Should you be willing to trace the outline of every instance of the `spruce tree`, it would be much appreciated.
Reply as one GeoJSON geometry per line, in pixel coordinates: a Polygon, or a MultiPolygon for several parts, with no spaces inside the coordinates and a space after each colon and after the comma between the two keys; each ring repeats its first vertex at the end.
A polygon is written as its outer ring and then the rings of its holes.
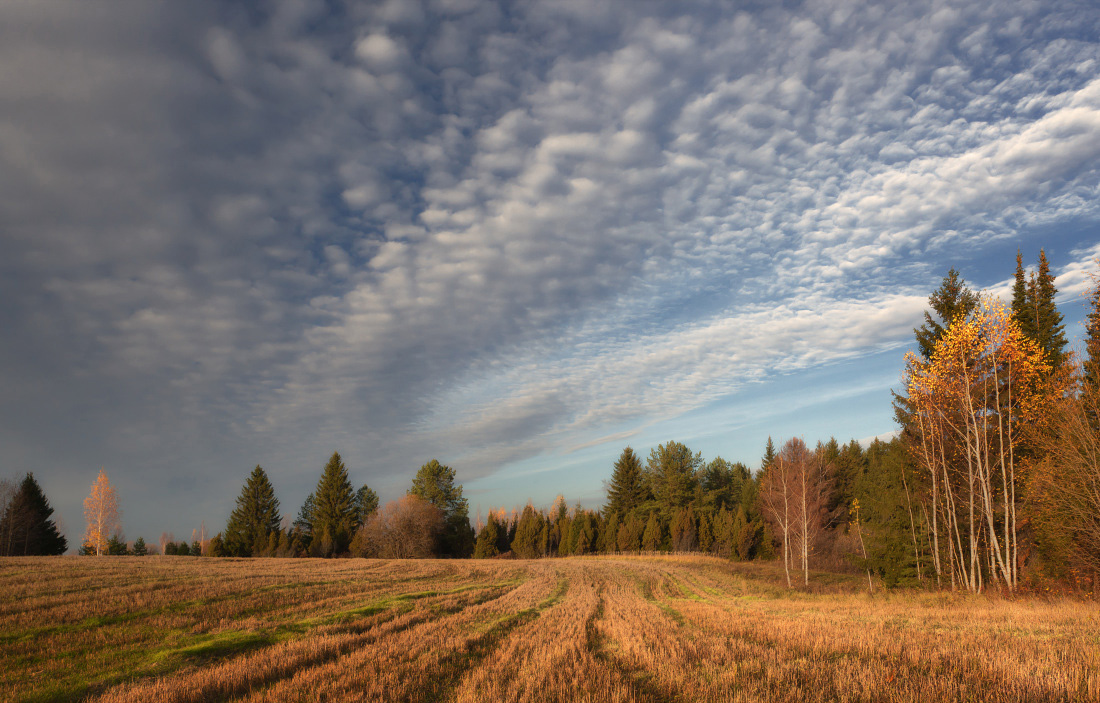
{"type": "Polygon", "coordinates": [[[59,555],[64,553],[67,548],[67,541],[60,533],[51,517],[53,510],[40,486],[34,478],[32,473],[27,473],[0,520],[0,535],[4,539],[0,546],[0,553],[7,556],[24,555],[59,555]]]}
{"type": "Polygon", "coordinates": [[[477,536],[473,558],[477,559],[482,559],[494,557],[500,553],[497,544],[499,540],[500,529],[494,513],[490,512],[488,516],[486,524],[480,531],[477,536]]]}
{"type": "Polygon", "coordinates": [[[1064,332],[1063,317],[1057,308],[1055,301],[1057,291],[1045,252],[1040,249],[1038,271],[1028,277],[1025,284],[1021,257],[1018,251],[1017,260],[1016,279],[1013,291],[1012,310],[1013,319],[1025,336],[1035,341],[1044,353],[1046,361],[1056,370],[1064,361],[1067,342],[1064,332]]]}
{"type": "Polygon", "coordinates": [[[376,492],[364,484],[355,494],[355,523],[357,528],[365,524],[370,515],[377,511],[379,506],[379,498],[376,492]]]}
{"type": "Polygon", "coordinates": [[[644,480],[642,464],[632,448],[628,446],[622,452],[619,458],[614,464],[612,476],[607,488],[607,501],[604,512],[624,515],[640,506],[648,497],[644,480]]]}
{"type": "Polygon", "coordinates": [[[279,530],[281,518],[280,513],[280,505],[268,476],[261,466],[257,465],[247,479],[237,500],[235,508],[231,514],[223,537],[225,546],[230,555],[246,557],[258,555],[265,551],[271,535],[279,530]]]}
{"type": "Polygon", "coordinates": [[[652,449],[648,460],[647,477],[651,492],[659,507],[662,519],[666,522],[670,520],[675,509],[683,506],[692,500],[698,483],[698,473],[703,463],[700,453],[694,454],[682,443],[671,441],[652,449]]]}
{"type": "Polygon", "coordinates": [[[1023,334],[1032,340],[1036,339],[1036,334],[1033,314],[1029,315],[1030,298],[1028,280],[1022,262],[1022,254],[1018,248],[1016,259],[1016,268],[1014,278],[1013,295],[1011,305],[1012,317],[1023,334]]]}
{"type": "Polygon", "coordinates": [[[1094,285],[1090,293],[1090,308],[1085,321],[1086,337],[1085,341],[1084,382],[1087,386],[1093,389],[1100,389],[1100,277],[1094,280],[1094,285]]]}
{"type": "Polygon", "coordinates": [[[432,504],[444,514],[444,528],[440,538],[440,555],[466,559],[472,553],[474,546],[474,534],[469,522],[467,500],[463,497],[461,484],[455,484],[455,470],[433,459],[422,466],[414,478],[408,494],[416,496],[432,504]]]}
{"type": "Polygon", "coordinates": [[[139,537],[134,543],[132,553],[135,556],[146,556],[148,553],[148,548],[143,538],[139,537]]]}
{"type": "Polygon", "coordinates": [[[1058,311],[1055,301],[1057,290],[1054,284],[1054,277],[1051,273],[1045,251],[1041,249],[1038,270],[1036,277],[1036,340],[1045,353],[1048,362],[1055,369],[1060,367],[1065,357],[1065,349],[1067,342],[1064,332],[1063,315],[1058,311]]]}
{"type": "Polygon", "coordinates": [[[777,456],[774,443],[772,437],[769,435],[766,446],[764,455],[761,460],[761,471],[766,471],[774,462],[777,456]]]}
{"type": "Polygon", "coordinates": [[[650,512],[649,518],[642,536],[642,548],[646,551],[655,551],[660,547],[662,539],[662,531],[655,512],[650,512]]]}
{"type": "Polygon", "coordinates": [[[511,551],[519,558],[529,559],[541,556],[538,543],[539,534],[542,527],[542,517],[529,503],[524,509],[518,523],[515,537],[511,544],[511,551]]]}
{"type": "Polygon", "coordinates": [[[929,298],[929,305],[932,310],[924,313],[925,324],[914,330],[920,353],[926,359],[930,359],[935,345],[954,321],[959,318],[968,316],[978,305],[978,296],[966,286],[965,282],[954,268],[951,268],[942,281],[940,286],[929,298]]]}
{"type": "Polygon", "coordinates": [[[355,505],[355,498],[346,468],[338,452],[334,452],[323,470],[322,475],[313,494],[314,502],[312,513],[311,526],[313,535],[320,538],[320,556],[332,556],[346,551],[354,533],[356,516],[355,505]]]}

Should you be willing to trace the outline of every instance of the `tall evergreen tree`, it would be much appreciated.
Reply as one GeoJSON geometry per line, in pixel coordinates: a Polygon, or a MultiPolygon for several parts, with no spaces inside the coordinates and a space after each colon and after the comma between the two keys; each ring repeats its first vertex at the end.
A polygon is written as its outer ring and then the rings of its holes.
{"type": "Polygon", "coordinates": [[[924,313],[925,324],[914,330],[920,353],[926,359],[930,359],[936,342],[940,339],[956,318],[968,316],[977,306],[978,296],[966,286],[965,280],[952,267],[942,281],[940,286],[929,298],[930,311],[924,313]]]}
{"type": "Polygon", "coordinates": [[[1045,353],[1048,362],[1054,368],[1059,368],[1064,360],[1067,342],[1064,332],[1063,315],[1058,311],[1055,301],[1057,290],[1054,284],[1055,277],[1051,274],[1045,251],[1041,249],[1035,287],[1035,307],[1037,311],[1036,340],[1045,353]]]}
{"type": "Polygon", "coordinates": [[[674,510],[685,505],[692,500],[698,481],[697,475],[703,464],[701,453],[694,454],[682,443],[670,441],[652,450],[648,459],[647,472],[648,483],[666,524],[671,518],[674,510]]]}
{"type": "Polygon", "coordinates": [[[607,502],[604,509],[606,513],[615,513],[624,515],[640,506],[647,498],[647,491],[644,480],[642,464],[632,448],[628,446],[622,452],[619,458],[614,465],[612,476],[607,488],[607,502]]]}
{"type": "Polygon", "coordinates": [[[355,498],[346,468],[338,452],[334,452],[323,470],[322,475],[313,494],[314,501],[311,524],[314,540],[320,540],[320,556],[332,556],[346,551],[354,533],[356,516],[355,505],[355,498]]]}
{"type": "Polygon", "coordinates": [[[1094,281],[1094,285],[1090,292],[1090,308],[1085,321],[1086,338],[1085,342],[1084,381],[1086,386],[1096,389],[1100,389],[1100,275],[1094,281]]]}
{"type": "Polygon", "coordinates": [[[769,435],[766,446],[764,455],[761,461],[761,471],[766,471],[774,462],[776,458],[776,451],[772,437],[769,435]]]}
{"type": "Polygon", "coordinates": [[[364,484],[355,494],[355,520],[356,528],[365,524],[370,515],[377,511],[379,506],[379,498],[376,492],[364,484]]]}
{"type": "Polygon", "coordinates": [[[246,480],[229,520],[223,537],[226,549],[232,556],[249,556],[258,555],[264,551],[270,539],[270,535],[280,529],[280,505],[268,476],[261,466],[257,465],[246,480]]]}
{"type": "Polygon", "coordinates": [[[490,558],[496,556],[500,553],[497,544],[500,537],[500,527],[494,513],[490,511],[485,525],[479,532],[476,539],[475,550],[473,556],[476,559],[490,558]]]}
{"type": "Polygon", "coordinates": [[[414,478],[409,493],[429,502],[440,510],[444,517],[444,526],[440,541],[440,551],[443,556],[465,558],[472,554],[474,546],[474,537],[473,530],[469,522],[467,500],[463,497],[461,484],[455,484],[455,470],[433,459],[422,466],[414,478]]]}
{"type": "Polygon", "coordinates": [[[1016,259],[1016,266],[1014,278],[1013,295],[1011,305],[1012,317],[1025,335],[1034,340],[1036,337],[1036,333],[1033,315],[1029,315],[1030,298],[1028,281],[1022,261],[1022,252],[1018,249],[1016,259]]]}
{"type": "Polygon", "coordinates": [[[7,556],[26,555],[56,555],[63,554],[67,548],[67,541],[60,533],[51,517],[54,512],[40,486],[34,478],[32,473],[27,473],[0,520],[0,535],[5,540],[0,546],[0,554],[7,556]]]}
{"type": "Polygon", "coordinates": [[[1056,370],[1064,362],[1067,343],[1064,332],[1063,317],[1057,308],[1055,301],[1057,291],[1045,252],[1040,249],[1038,271],[1027,277],[1025,285],[1021,254],[1017,253],[1017,266],[1013,291],[1012,310],[1013,319],[1027,337],[1035,341],[1043,351],[1047,362],[1056,370]]]}

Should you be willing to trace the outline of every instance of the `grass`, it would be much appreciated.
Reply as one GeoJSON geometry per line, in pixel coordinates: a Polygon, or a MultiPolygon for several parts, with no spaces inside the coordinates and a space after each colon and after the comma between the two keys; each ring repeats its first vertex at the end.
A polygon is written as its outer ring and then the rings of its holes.
{"type": "Polygon", "coordinates": [[[228,560],[170,557],[122,558],[26,558],[0,560],[0,701],[339,701],[592,701],[1091,701],[1100,699],[1100,605],[1067,599],[1020,599],[919,592],[867,593],[860,578],[816,573],[809,588],[789,591],[774,564],[734,564],[713,558],[645,556],[518,561],[228,560]]]}

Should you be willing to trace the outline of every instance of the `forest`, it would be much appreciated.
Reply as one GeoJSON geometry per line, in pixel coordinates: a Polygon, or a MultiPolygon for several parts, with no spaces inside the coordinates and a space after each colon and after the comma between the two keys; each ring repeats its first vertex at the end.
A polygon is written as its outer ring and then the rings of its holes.
{"type": "MultiPolygon", "coordinates": [[[[1100,578],[1100,286],[1093,280],[1082,353],[1070,351],[1046,255],[1040,250],[1037,267],[1029,274],[1018,252],[1011,303],[972,291],[954,268],[930,296],[922,325],[915,329],[915,350],[902,358],[902,383],[891,398],[899,431],[888,441],[823,440],[811,445],[798,437],[766,442],[758,467],[704,456],[674,439],[643,452],[625,446],[611,467],[600,509],[572,506],[560,495],[547,507],[500,508],[472,518],[454,469],[433,459],[419,468],[405,496],[382,506],[370,486],[353,487],[340,453],[333,453],[294,519],[284,513],[267,473],[259,465],[249,474],[224,528],[210,535],[203,524],[188,542],[165,534],[157,544],[122,539],[113,487],[101,470],[85,503],[86,530],[78,552],[88,555],[162,554],[221,557],[544,558],[574,555],[658,552],[710,554],[736,561],[781,560],[787,587],[809,584],[813,570],[865,574],[868,589],[913,586],[982,592],[1058,587],[1094,591],[1100,578]]],[[[50,504],[31,473],[18,482],[4,482],[0,496],[0,553],[7,555],[62,554],[69,546],[52,521],[50,504]]]]}

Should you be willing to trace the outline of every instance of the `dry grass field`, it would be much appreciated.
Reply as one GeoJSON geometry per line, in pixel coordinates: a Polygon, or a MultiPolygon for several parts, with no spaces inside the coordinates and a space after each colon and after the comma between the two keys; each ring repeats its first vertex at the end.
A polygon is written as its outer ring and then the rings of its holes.
{"type": "Polygon", "coordinates": [[[0,701],[231,701],[1100,701],[1100,606],[1069,600],[1006,599],[908,592],[867,596],[858,581],[819,573],[810,591],[786,592],[771,565],[734,564],[707,557],[585,558],[526,561],[222,560],[176,557],[65,558],[0,559],[0,701]]]}

